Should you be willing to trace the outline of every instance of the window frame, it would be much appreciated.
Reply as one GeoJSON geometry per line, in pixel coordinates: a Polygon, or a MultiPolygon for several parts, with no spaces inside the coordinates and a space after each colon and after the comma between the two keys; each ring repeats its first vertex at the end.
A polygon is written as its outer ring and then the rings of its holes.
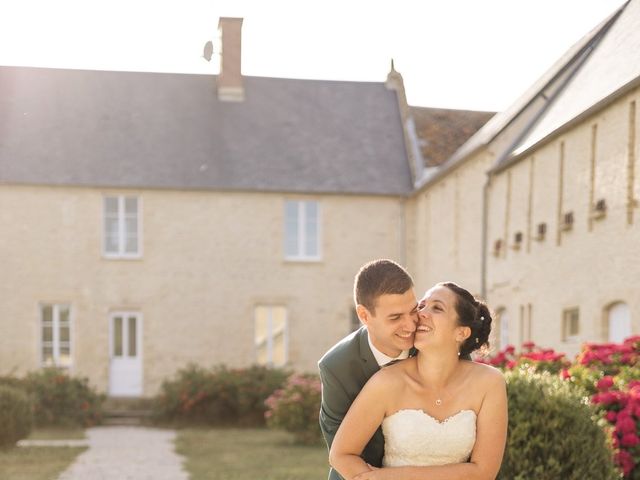
{"type": "Polygon", "coordinates": [[[322,211],[320,202],[317,200],[298,200],[286,199],[284,203],[284,246],[284,257],[286,261],[305,262],[318,262],[322,260],[322,252],[321,243],[322,233],[321,229],[322,221],[322,211]],[[287,208],[288,204],[296,204],[297,210],[297,235],[298,251],[294,254],[290,254],[287,250],[287,208]],[[312,203],[316,205],[316,238],[317,252],[315,255],[311,255],[306,252],[306,245],[307,233],[306,229],[307,215],[307,205],[312,203]]]}
{"type": "Polygon", "coordinates": [[[580,312],[579,307],[571,307],[563,309],[561,330],[562,335],[561,339],[563,343],[579,343],[580,339],[580,312]],[[571,327],[572,315],[576,313],[577,321],[577,331],[575,334],[571,334],[570,329],[571,327]]]}
{"type": "Polygon", "coordinates": [[[118,194],[104,194],[102,204],[102,254],[104,258],[113,259],[140,259],[143,254],[143,238],[142,234],[143,230],[142,225],[143,211],[142,198],[140,195],[118,194]],[[107,231],[106,226],[107,212],[106,203],[109,198],[117,198],[118,206],[117,220],[118,224],[118,252],[107,251],[107,231]],[[126,199],[136,198],[136,223],[137,249],[135,253],[126,252],[126,216],[125,205],[126,199]]]}
{"type": "Polygon", "coordinates": [[[38,304],[39,312],[38,311],[39,322],[38,326],[39,332],[39,364],[41,368],[54,367],[68,370],[72,370],[74,363],[74,354],[75,350],[74,345],[74,325],[72,304],[65,302],[41,302],[38,304]],[[69,313],[68,320],[69,338],[68,342],[69,352],[69,365],[60,364],[60,310],[65,307],[69,313]],[[50,342],[45,342],[44,337],[44,307],[52,307],[52,318],[51,322],[52,334],[52,338],[50,342]],[[51,343],[53,364],[45,364],[44,351],[45,343],[51,343]]]}
{"type": "Polygon", "coordinates": [[[256,363],[260,365],[265,365],[269,367],[281,367],[286,366],[289,362],[289,315],[288,308],[283,305],[266,305],[263,304],[254,306],[254,333],[253,338],[254,342],[254,358],[256,363]],[[273,359],[274,355],[274,343],[275,335],[283,334],[284,352],[284,361],[280,364],[276,364],[273,359]],[[259,309],[267,309],[267,320],[266,333],[264,338],[258,339],[256,335],[257,331],[257,321],[258,317],[257,313],[259,309]],[[273,331],[273,310],[281,307],[284,311],[284,326],[276,332],[273,331]],[[266,363],[260,363],[258,354],[260,349],[266,346],[266,363]]]}

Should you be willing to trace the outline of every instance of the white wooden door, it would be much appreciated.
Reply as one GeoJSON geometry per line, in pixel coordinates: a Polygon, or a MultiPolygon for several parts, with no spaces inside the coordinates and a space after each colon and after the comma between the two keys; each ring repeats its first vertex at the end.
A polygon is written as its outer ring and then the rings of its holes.
{"type": "Polygon", "coordinates": [[[116,312],[110,316],[110,362],[109,395],[114,396],[141,396],[143,392],[142,385],[142,354],[141,350],[142,326],[142,319],[140,313],[122,312],[116,312]]]}
{"type": "Polygon", "coordinates": [[[608,326],[609,332],[609,342],[616,343],[622,343],[627,338],[631,336],[631,318],[629,308],[625,303],[620,302],[612,306],[609,310],[608,326]]]}

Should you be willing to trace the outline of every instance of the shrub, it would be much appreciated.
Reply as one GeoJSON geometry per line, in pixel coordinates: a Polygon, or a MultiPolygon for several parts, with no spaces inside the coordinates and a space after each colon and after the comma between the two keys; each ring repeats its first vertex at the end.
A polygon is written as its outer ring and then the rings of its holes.
{"type": "Polygon", "coordinates": [[[594,421],[594,411],[585,400],[585,392],[560,378],[547,372],[537,374],[530,369],[523,368],[507,373],[509,409],[509,430],[506,452],[498,478],[513,480],[535,479],[540,480],[581,480],[585,478],[594,478],[605,480],[617,478],[618,473],[613,464],[611,452],[604,432],[594,421]]]}
{"type": "Polygon", "coordinates": [[[280,369],[274,369],[257,366],[253,366],[247,369],[241,369],[236,371],[236,378],[238,410],[238,419],[241,426],[265,426],[265,413],[267,409],[265,402],[268,397],[275,391],[283,386],[291,372],[280,369]]]}
{"type": "Polygon", "coordinates": [[[0,448],[9,447],[14,446],[17,441],[27,437],[31,431],[33,422],[33,406],[31,400],[26,392],[18,388],[0,384],[0,448]]]}
{"type": "Polygon", "coordinates": [[[154,414],[158,420],[189,424],[248,426],[264,426],[265,399],[275,390],[283,385],[288,375],[285,370],[258,366],[253,366],[247,369],[229,369],[223,365],[207,369],[192,364],[178,371],[174,377],[163,382],[160,395],[154,400],[154,414]]]}
{"type": "Polygon", "coordinates": [[[321,393],[321,384],[318,376],[310,374],[293,374],[289,378],[284,388],[276,390],[266,401],[268,408],[265,414],[268,427],[285,430],[294,434],[297,441],[304,444],[313,444],[320,443],[322,439],[318,421],[318,413],[320,409],[321,393]]]}
{"type": "Polygon", "coordinates": [[[99,423],[102,418],[102,406],[105,396],[97,393],[90,387],[86,378],[71,377],[59,369],[53,368],[47,368],[28,374],[24,380],[25,389],[32,395],[35,405],[34,410],[36,426],[90,426],[99,423]]]}

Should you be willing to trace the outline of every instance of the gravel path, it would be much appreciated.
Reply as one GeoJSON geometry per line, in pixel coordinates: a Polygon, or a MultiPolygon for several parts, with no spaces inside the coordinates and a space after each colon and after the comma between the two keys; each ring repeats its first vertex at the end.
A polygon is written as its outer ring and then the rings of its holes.
{"type": "Polygon", "coordinates": [[[142,427],[115,426],[88,428],[87,433],[89,449],[77,457],[76,461],[60,476],[58,480],[188,480],[188,476],[182,467],[183,458],[174,451],[174,440],[176,435],[174,431],[142,427]]]}

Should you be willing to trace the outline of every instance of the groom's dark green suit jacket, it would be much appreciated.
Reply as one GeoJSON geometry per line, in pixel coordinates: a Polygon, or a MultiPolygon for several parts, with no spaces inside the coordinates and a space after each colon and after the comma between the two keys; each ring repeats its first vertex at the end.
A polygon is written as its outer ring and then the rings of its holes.
{"type": "MultiPolygon", "coordinates": [[[[351,404],[369,378],[380,369],[370,348],[368,341],[367,329],[363,326],[342,340],[328,351],[318,362],[322,384],[322,398],[319,419],[321,430],[329,449],[334,437],[351,404]]],[[[384,451],[384,438],[379,427],[361,455],[367,463],[380,468],[384,451]]],[[[332,468],[329,474],[329,480],[340,480],[343,478],[332,468]]]]}

